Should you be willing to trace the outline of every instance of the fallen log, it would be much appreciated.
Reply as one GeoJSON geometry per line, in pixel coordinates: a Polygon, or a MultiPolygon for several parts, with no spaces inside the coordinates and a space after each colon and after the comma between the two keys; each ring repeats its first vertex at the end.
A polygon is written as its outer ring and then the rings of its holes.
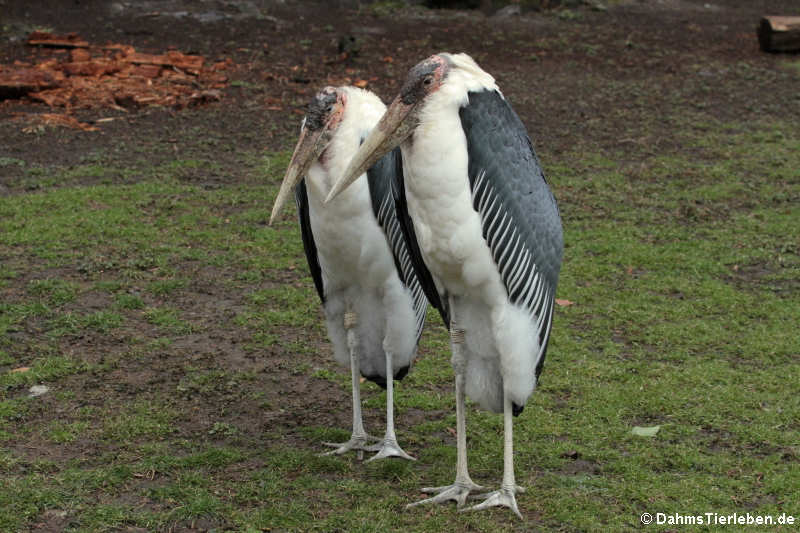
{"type": "Polygon", "coordinates": [[[800,52],[800,16],[766,16],[761,19],[757,32],[761,50],[767,52],[800,52]]]}

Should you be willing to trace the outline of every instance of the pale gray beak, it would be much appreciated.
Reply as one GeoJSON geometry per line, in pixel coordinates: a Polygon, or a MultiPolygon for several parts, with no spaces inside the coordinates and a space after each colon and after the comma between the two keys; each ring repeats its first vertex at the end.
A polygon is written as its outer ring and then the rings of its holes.
{"type": "Polygon", "coordinates": [[[327,125],[316,131],[311,131],[304,126],[277,196],[273,207],[269,223],[271,226],[289,197],[293,188],[304,178],[310,168],[327,146],[332,136],[327,125]]]}
{"type": "Polygon", "coordinates": [[[394,100],[378,123],[373,129],[352,158],[344,174],[333,186],[325,201],[327,203],[337,196],[376,163],[379,159],[399,145],[410,136],[417,124],[415,106],[406,104],[399,97],[394,100]]]}

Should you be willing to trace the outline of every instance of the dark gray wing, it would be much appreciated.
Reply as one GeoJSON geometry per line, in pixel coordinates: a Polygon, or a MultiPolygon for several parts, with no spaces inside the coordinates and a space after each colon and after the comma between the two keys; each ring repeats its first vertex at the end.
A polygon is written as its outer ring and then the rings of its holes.
{"type": "Polygon", "coordinates": [[[295,197],[301,231],[302,240],[309,268],[311,274],[318,294],[322,303],[325,304],[325,294],[321,269],[317,254],[317,250],[312,231],[310,221],[310,213],[305,179],[303,179],[295,186],[295,197]]]}
{"type": "Polygon", "coordinates": [[[533,147],[522,122],[498,91],[469,92],[469,104],[460,109],[460,118],[467,140],[469,159],[468,170],[474,208],[481,216],[483,236],[490,248],[511,302],[527,309],[536,324],[540,345],[536,370],[537,377],[541,373],[552,323],[555,294],[563,252],[563,239],[561,221],[555,200],[547,184],[533,147]]]}
{"type": "Polygon", "coordinates": [[[449,324],[446,311],[443,307],[431,275],[422,259],[410,219],[405,206],[402,165],[401,149],[397,148],[382,158],[367,171],[367,175],[373,210],[380,226],[383,228],[392,251],[399,276],[411,292],[417,321],[418,339],[424,323],[428,300],[438,310],[447,324],[449,324]],[[402,206],[395,201],[395,188],[402,191],[402,206]]]}

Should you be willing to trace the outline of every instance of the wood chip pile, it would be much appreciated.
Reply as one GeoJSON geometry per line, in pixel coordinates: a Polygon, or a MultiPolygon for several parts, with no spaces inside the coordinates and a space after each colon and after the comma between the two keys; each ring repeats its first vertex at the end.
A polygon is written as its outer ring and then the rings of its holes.
{"type": "Polygon", "coordinates": [[[75,34],[61,36],[43,32],[33,32],[28,39],[28,45],[52,49],[50,56],[35,64],[18,61],[11,65],[0,64],[0,100],[28,99],[66,110],[107,108],[129,110],[147,106],[163,106],[179,109],[221,99],[221,90],[229,84],[226,72],[234,66],[231,59],[210,64],[203,56],[185,54],[175,50],[156,55],[137,52],[133,46],[118,44],[92,45],[75,34]]]}

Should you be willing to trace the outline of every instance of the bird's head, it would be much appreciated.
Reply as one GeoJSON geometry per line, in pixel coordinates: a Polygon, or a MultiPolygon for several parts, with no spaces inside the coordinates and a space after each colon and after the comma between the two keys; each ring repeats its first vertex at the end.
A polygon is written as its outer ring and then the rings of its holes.
{"type": "Polygon", "coordinates": [[[417,64],[411,69],[401,90],[351,160],[345,173],[333,186],[326,200],[330,201],[350,185],[385,154],[398,146],[410,136],[419,124],[419,116],[424,103],[429,96],[438,91],[446,79],[452,63],[448,54],[436,54],[417,64]]]}
{"type": "Polygon", "coordinates": [[[399,99],[402,105],[415,107],[428,96],[440,88],[441,84],[445,80],[451,64],[447,54],[440,54],[431,56],[414,66],[409,72],[405,82],[395,102],[399,99]]]}
{"type": "Polygon", "coordinates": [[[312,165],[323,153],[333,137],[342,121],[347,103],[347,92],[339,88],[325,87],[313,97],[308,106],[307,113],[302,122],[300,136],[274,204],[270,219],[270,226],[289,197],[294,186],[305,176],[312,165]]]}

